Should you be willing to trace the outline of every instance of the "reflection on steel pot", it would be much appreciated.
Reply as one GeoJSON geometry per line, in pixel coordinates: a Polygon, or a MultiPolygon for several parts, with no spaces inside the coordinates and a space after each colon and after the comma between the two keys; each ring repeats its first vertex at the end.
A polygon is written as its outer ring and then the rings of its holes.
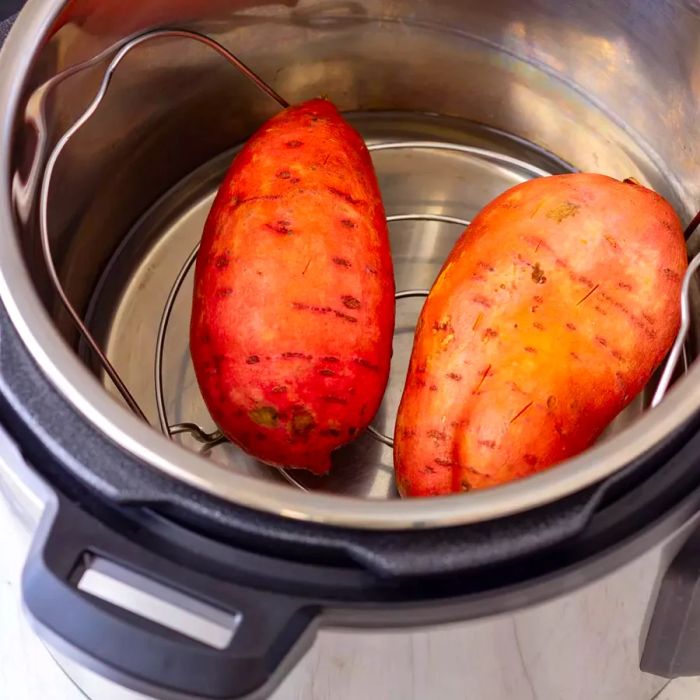
{"type": "MultiPolygon", "coordinates": [[[[148,40],[124,56],[98,106],[64,145],[46,188],[48,244],[62,288],[148,420],[133,415],[80,335],[56,292],[42,253],[38,196],[50,151],[98,95],[106,64],[131,36],[162,26],[183,27],[217,39],[291,104],[328,93],[369,144],[388,216],[397,290],[428,289],[462,228],[485,203],[512,185],[546,174],[584,170],[637,179],[669,199],[685,225],[700,205],[697,102],[699,17],[693,3],[670,0],[563,3],[547,0],[441,1],[330,0],[132,3],[28,0],[0,55],[0,420],[23,455],[6,468],[20,482],[42,475],[45,509],[24,574],[24,601],[41,634],[75,662],[154,696],[252,697],[268,691],[311,643],[317,626],[414,628],[395,637],[396,660],[380,664],[388,695],[420,697],[438,686],[444,697],[510,698],[526,685],[531,696],[650,698],[667,677],[700,672],[696,641],[680,621],[695,618],[692,532],[698,504],[698,447],[697,286],[689,284],[690,332],[677,378],[664,401],[649,411],[656,377],[616,420],[592,449],[545,473],[480,493],[405,501],[396,498],[390,447],[368,433],[337,453],[330,477],[293,474],[292,482],[227,443],[203,445],[184,424],[196,424],[205,443],[215,428],[197,390],[186,342],[192,278],[188,269],[215,191],[237,147],[280,106],[209,47],[181,36],[148,40]],[[511,649],[506,671],[485,665],[492,649],[511,649]],[[604,688],[585,685],[601,667],[605,663],[604,688]],[[55,78],[96,56],[100,58],[60,82],[55,78]],[[590,609],[604,611],[605,629],[598,628],[590,609]],[[452,620],[459,628],[425,630],[452,620]],[[464,658],[444,651],[459,646],[464,658]]],[[[348,659],[391,646],[384,638],[323,630],[312,656],[320,667],[300,666],[296,677],[305,697],[368,693],[352,683],[348,659]]],[[[397,306],[392,373],[374,428],[391,436],[421,299],[406,297],[397,306]]]]}

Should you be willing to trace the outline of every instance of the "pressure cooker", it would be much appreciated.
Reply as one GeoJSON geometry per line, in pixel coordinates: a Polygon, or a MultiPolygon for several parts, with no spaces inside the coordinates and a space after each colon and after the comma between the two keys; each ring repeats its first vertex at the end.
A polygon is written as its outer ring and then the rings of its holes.
{"type": "MultiPolygon", "coordinates": [[[[443,497],[399,499],[392,476],[391,436],[420,305],[457,237],[484,204],[513,184],[551,174],[586,170],[636,179],[664,195],[687,225],[700,207],[700,4],[692,0],[593,0],[583,3],[548,0],[167,0],[29,0],[15,22],[0,54],[0,420],[3,438],[2,483],[34,532],[22,579],[23,605],[36,631],[63,661],[128,692],[159,698],[356,697],[525,698],[650,698],[671,678],[700,674],[700,367],[697,363],[700,296],[690,267],[682,296],[683,325],[671,358],[590,450],[547,471],[497,488],[443,497]],[[208,415],[194,378],[187,342],[193,263],[207,210],[233,155],[260,124],[281,109],[275,95],[291,103],[329,95],[369,144],[388,216],[398,291],[391,378],[373,428],[334,455],[333,472],[324,478],[266,467],[224,440],[208,415]]],[[[699,247],[689,225],[689,260],[699,247]]]]}

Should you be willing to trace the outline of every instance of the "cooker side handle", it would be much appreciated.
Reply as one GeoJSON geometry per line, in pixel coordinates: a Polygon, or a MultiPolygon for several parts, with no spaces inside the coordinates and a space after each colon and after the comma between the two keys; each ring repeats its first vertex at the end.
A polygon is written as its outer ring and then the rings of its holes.
{"type": "Polygon", "coordinates": [[[662,580],[656,600],[642,655],[640,666],[642,671],[670,679],[700,675],[700,530],[696,530],[689,538],[673,560],[662,580]]]}
{"type": "Polygon", "coordinates": [[[22,587],[25,606],[38,633],[56,649],[106,677],[139,692],[176,697],[230,699],[266,697],[311,644],[315,631],[318,609],[292,597],[248,588],[192,571],[142,548],[55,494],[44,513],[23,573],[22,587]]]}

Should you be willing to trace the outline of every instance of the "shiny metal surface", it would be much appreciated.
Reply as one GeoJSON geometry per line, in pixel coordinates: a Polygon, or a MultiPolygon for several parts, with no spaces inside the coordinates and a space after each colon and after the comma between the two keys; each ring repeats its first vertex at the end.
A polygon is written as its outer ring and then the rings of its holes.
{"type": "Polygon", "coordinates": [[[651,403],[651,407],[656,407],[664,398],[678,365],[693,320],[690,307],[690,288],[694,277],[700,265],[700,255],[696,255],[691,261],[684,276],[682,288],[681,305],[681,322],[679,332],[674,342],[665,364],[651,403]]]}
{"type": "MultiPolygon", "coordinates": [[[[507,615],[449,625],[395,629],[352,629],[352,619],[326,621],[311,648],[268,698],[274,700],[344,700],[398,698],[402,700],[465,700],[629,700],[653,700],[666,681],[639,671],[639,648],[646,635],[646,619],[661,575],[686,536],[698,524],[695,518],[685,532],[645,551],[642,556],[571,593],[507,615]]],[[[167,690],[153,688],[138,693],[110,679],[110,670],[102,668],[45,634],[37,638],[21,608],[21,571],[37,519],[22,524],[2,497],[4,481],[26,476],[7,460],[0,432],[0,529],[4,554],[0,559],[0,609],[3,624],[0,630],[0,675],[5,698],[18,700],[140,700],[172,697],[167,690]],[[76,688],[54,663],[54,659],[75,683],[76,688]]],[[[696,700],[700,683],[694,683],[689,691],[659,695],[662,700],[696,700]]],[[[38,490],[25,503],[26,484],[21,497],[21,512],[34,511],[33,501],[42,501],[38,490]]],[[[121,595],[118,602],[128,605],[133,601],[121,595]]]]}
{"type": "MultiPolygon", "coordinates": [[[[678,533],[605,576],[567,594],[509,614],[447,625],[404,628],[356,629],[351,615],[324,620],[312,647],[268,698],[272,700],[356,700],[363,697],[420,700],[436,696],[440,700],[580,700],[652,700],[666,681],[639,671],[639,648],[646,635],[647,617],[663,572],[690,532],[699,524],[696,516],[678,533]]],[[[5,697],[15,700],[84,700],[84,694],[92,700],[141,700],[172,697],[167,690],[151,688],[138,693],[110,679],[110,672],[44,632],[37,638],[21,609],[20,574],[41,509],[29,521],[14,514],[34,512],[48,486],[40,482],[30,467],[18,468],[5,449],[9,444],[0,433],[0,532],[4,535],[0,571],[0,608],[3,624],[0,630],[0,669],[5,697]],[[46,647],[77,687],[67,682],[46,652],[46,647]],[[15,500],[12,482],[25,481],[15,500]],[[3,489],[9,479],[10,491],[3,489]]],[[[664,700],[687,700],[698,697],[691,692],[663,696],[664,700]]],[[[117,602],[129,606],[134,602],[127,592],[117,602]]]]}
{"type": "MultiPolygon", "coordinates": [[[[57,162],[69,141],[94,114],[104,99],[115,71],[130,51],[149,41],[167,38],[190,39],[201,42],[218,53],[261,90],[276,101],[283,109],[290,105],[234,55],[212,39],[200,34],[181,30],[156,30],[134,38],[120,46],[106,68],[99,89],[87,108],[74,124],[63,134],[49,155],[41,181],[39,212],[39,222],[44,260],[53,288],[81,336],[99,360],[100,364],[128,406],[136,415],[145,420],[145,416],[127,387],[87,328],[66,294],[56,270],[50,240],[48,217],[48,201],[53,173],[57,162]]],[[[78,71],[88,69],[93,61],[87,61],[81,67],[73,67],[51,80],[52,88],[78,71]]],[[[39,131],[39,142],[43,144],[46,139],[44,120],[34,123],[39,131]]],[[[39,151],[39,157],[33,163],[38,168],[44,154],[39,151]]],[[[34,179],[30,173],[29,179],[34,179]]]]}
{"type": "MultiPolygon", "coordinates": [[[[364,527],[428,527],[495,517],[547,502],[588,485],[643,454],[698,410],[697,366],[672,388],[666,401],[605,442],[553,470],[505,487],[465,496],[395,503],[298,493],[281,484],[248,479],[171,444],[114,402],[76,356],[77,338],[40,261],[32,184],[24,177],[37,145],[32,125],[32,91],[69,65],[91,58],[124,37],[156,25],[185,23],[233,49],[290,102],[325,92],[344,110],[391,110],[383,138],[400,130],[406,111],[450,115],[499,128],[533,142],[577,168],[639,179],[669,198],[686,221],[700,199],[698,94],[700,17],[685,3],[667,0],[560,3],[555,0],[505,0],[427,3],[411,1],[299,2],[289,6],[249,0],[192,4],[184,0],[147,4],[136,13],[115,13],[113,3],[99,3],[86,14],[79,4],[30,0],[0,56],[0,229],[14,234],[0,237],[0,295],[29,350],[60,391],[104,433],[152,466],[233,501],[292,517],[364,527]]],[[[137,220],[178,181],[246,137],[273,110],[268,99],[234,76],[202,48],[168,40],[128,56],[101,108],[66,150],[56,170],[57,187],[49,203],[51,245],[65,290],[82,315],[96,297],[96,285],[137,220]]],[[[53,140],[66,131],[92,95],[103,70],[99,66],[61,86],[46,112],[53,140]]],[[[422,201],[462,205],[455,215],[468,217],[463,191],[442,191],[438,173],[421,189],[422,201]]],[[[415,138],[465,141],[461,127],[440,119],[415,138]]],[[[148,357],[140,344],[151,332],[135,326],[130,330],[132,356],[148,357]]],[[[500,150],[502,137],[487,128],[470,144],[500,150]]],[[[469,195],[481,204],[496,193],[475,178],[469,195]]],[[[118,295],[91,315],[109,327],[118,295]]],[[[424,286],[418,279],[431,268],[417,264],[403,267],[417,278],[397,286],[424,286]]],[[[411,162],[407,187],[426,175],[419,160],[411,162]]],[[[139,260],[153,254],[150,241],[143,241],[139,260]]],[[[697,290],[694,285],[690,312],[697,314],[697,290]]],[[[688,356],[695,358],[696,337],[691,337],[688,356]]]]}

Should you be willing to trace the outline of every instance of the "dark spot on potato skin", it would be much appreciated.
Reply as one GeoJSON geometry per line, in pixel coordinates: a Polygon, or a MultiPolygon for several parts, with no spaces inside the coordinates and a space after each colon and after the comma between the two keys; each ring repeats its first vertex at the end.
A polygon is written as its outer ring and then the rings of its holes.
{"type": "Polygon", "coordinates": [[[601,336],[596,336],[595,341],[599,344],[604,347],[607,347],[608,343],[606,339],[601,336]]]}
{"type": "Polygon", "coordinates": [[[225,269],[230,263],[230,255],[227,253],[223,253],[216,256],[214,260],[214,264],[217,269],[225,269]]]}
{"type": "Polygon", "coordinates": [[[611,352],[612,356],[619,361],[624,361],[624,357],[622,353],[618,350],[614,349],[611,352]]]}
{"type": "Polygon", "coordinates": [[[449,372],[446,376],[450,379],[454,381],[461,381],[462,377],[463,376],[459,374],[454,372],[449,372]]]}
{"type": "Polygon", "coordinates": [[[297,406],[292,409],[292,414],[290,422],[290,429],[293,435],[299,437],[307,437],[316,425],[315,419],[312,413],[307,408],[297,406]]]}
{"type": "Polygon", "coordinates": [[[475,295],[472,299],[473,302],[486,308],[491,308],[492,305],[489,299],[482,295],[475,295]]]}
{"type": "Polygon", "coordinates": [[[340,221],[341,225],[346,228],[348,229],[352,229],[356,228],[356,224],[351,220],[346,218],[340,221]]]}
{"type": "Polygon", "coordinates": [[[250,365],[259,363],[260,359],[258,355],[249,355],[246,360],[246,364],[250,365]]]}
{"type": "Polygon", "coordinates": [[[335,376],[338,374],[334,371],[326,368],[322,368],[324,369],[319,370],[319,375],[331,377],[331,376],[335,376]]]}
{"type": "Polygon", "coordinates": [[[631,291],[632,289],[632,285],[626,282],[618,282],[618,287],[627,291],[631,291]]]}
{"type": "Polygon", "coordinates": [[[527,352],[532,354],[536,354],[537,352],[537,351],[534,347],[530,346],[526,346],[524,349],[526,353],[527,352]]]}
{"type": "Polygon", "coordinates": [[[566,328],[571,331],[575,331],[576,329],[576,325],[570,322],[567,322],[566,324],[566,328]]]}
{"type": "Polygon", "coordinates": [[[333,257],[332,262],[337,265],[342,267],[349,268],[351,267],[351,263],[347,259],[340,257],[333,257]]]}
{"type": "Polygon", "coordinates": [[[358,318],[337,310],[333,310],[333,312],[336,317],[351,323],[357,323],[358,318]]]}
{"type": "Polygon", "coordinates": [[[491,450],[494,450],[496,447],[496,442],[492,440],[480,440],[479,439],[478,444],[491,450]]]}
{"type": "Polygon", "coordinates": [[[322,362],[336,363],[340,361],[338,357],[332,356],[325,356],[320,358],[322,362]]]}
{"type": "Polygon", "coordinates": [[[432,330],[435,332],[445,332],[450,333],[454,331],[454,329],[450,323],[447,321],[438,322],[440,321],[436,321],[433,323],[432,330]]]}
{"type": "Polygon", "coordinates": [[[552,395],[550,395],[547,400],[547,407],[550,411],[554,409],[556,407],[557,401],[556,397],[552,395]]]}
{"type": "Polygon", "coordinates": [[[279,414],[276,408],[272,406],[263,405],[251,410],[248,414],[251,420],[257,424],[261,425],[268,428],[276,428],[278,425],[279,414]]]}
{"type": "Polygon", "coordinates": [[[538,461],[538,459],[536,455],[526,453],[526,454],[523,455],[523,460],[528,466],[533,467],[537,465],[538,461]]]}
{"type": "Polygon", "coordinates": [[[347,405],[348,401],[341,397],[333,395],[325,395],[321,397],[324,402],[327,403],[341,405],[347,405]]]}
{"type": "Polygon", "coordinates": [[[363,367],[364,368],[374,372],[379,372],[379,366],[364,358],[353,358],[353,362],[363,367]]]}
{"type": "Polygon", "coordinates": [[[230,287],[224,287],[218,289],[215,294],[216,298],[223,299],[230,297],[233,293],[233,289],[230,287]]]}
{"type": "Polygon", "coordinates": [[[437,391],[438,389],[437,385],[433,384],[429,387],[430,392],[431,391],[437,391]]]}
{"type": "Polygon", "coordinates": [[[271,224],[266,224],[267,228],[281,235],[291,235],[293,232],[291,228],[291,222],[284,220],[279,220],[271,224]]]}
{"type": "Polygon", "coordinates": [[[578,205],[568,201],[566,201],[561,204],[546,212],[545,216],[550,219],[552,219],[560,223],[569,217],[576,215],[581,207],[578,205]]]}
{"type": "Polygon", "coordinates": [[[534,322],[533,325],[533,327],[541,331],[545,330],[544,329],[544,327],[542,323],[538,322],[534,322]]]}
{"type": "Polygon", "coordinates": [[[341,430],[337,428],[325,428],[320,430],[320,434],[324,436],[326,436],[337,437],[341,435],[341,430]]]}
{"type": "Polygon", "coordinates": [[[284,359],[298,359],[311,360],[313,356],[298,352],[285,352],[280,355],[284,359]]]}
{"type": "Polygon", "coordinates": [[[348,308],[355,310],[360,308],[361,302],[356,298],[350,295],[343,295],[341,298],[343,305],[348,308]]]}
{"type": "Polygon", "coordinates": [[[299,140],[291,140],[285,143],[288,148],[298,148],[302,146],[303,142],[299,140]]]}
{"type": "Polygon", "coordinates": [[[662,272],[664,276],[668,279],[672,281],[676,281],[680,279],[680,275],[674,271],[669,268],[663,268],[662,272]]]}
{"type": "Polygon", "coordinates": [[[362,203],[362,199],[355,199],[348,193],[331,186],[326,189],[332,194],[342,199],[350,204],[356,205],[362,203]]]}
{"type": "Polygon", "coordinates": [[[432,438],[433,440],[440,441],[445,441],[447,437],[445,433],[435,430],[428,430],[426,433],[428,437],[432,438]]]}
{"type": "Polygon", "coordinates": [[[290,179],[291,177],[291,172],[288,170],[282,170],[277,173],[277,177],[281,179],[290,179]]]}
{"type": "Polygon", "coordinates": [[[276,386],[272,388],[272,393],[278,394],[287,393],[288,390],[286,386],[280,385],[276,386]]]}
{"type": "Polygon", "coordinates": [[[293,309],[304,310],[322,314],[327,314],[332,313],[336,316],[343,319],[354,323],[358,320],[354,317],[328,306],[324,307],[314,305],[310,305],[302,302],[292,302],[293,309]]]}
{"type": "Polygon", "coordinates": [[[437,457],[439,458],[434,458],[434,462],[439,465],[442,466],[448,467],[453,466],[453,463],[450,459],[442,458],[437,457]]]}
{"type": "Polygon", "coordinates": [[[258,195],[246,198],[237,200],[237,203],[240,205],[251,202],[258,201],[275,201],[281,199],[281,195],[258,195]]]}
{"type": "Polygon", "coordinates": [[[536,284],[544,284],[547,279],[542,269],[539,264],[540,263],[535,263],[532,269],[531,278],[536,284]]]}

